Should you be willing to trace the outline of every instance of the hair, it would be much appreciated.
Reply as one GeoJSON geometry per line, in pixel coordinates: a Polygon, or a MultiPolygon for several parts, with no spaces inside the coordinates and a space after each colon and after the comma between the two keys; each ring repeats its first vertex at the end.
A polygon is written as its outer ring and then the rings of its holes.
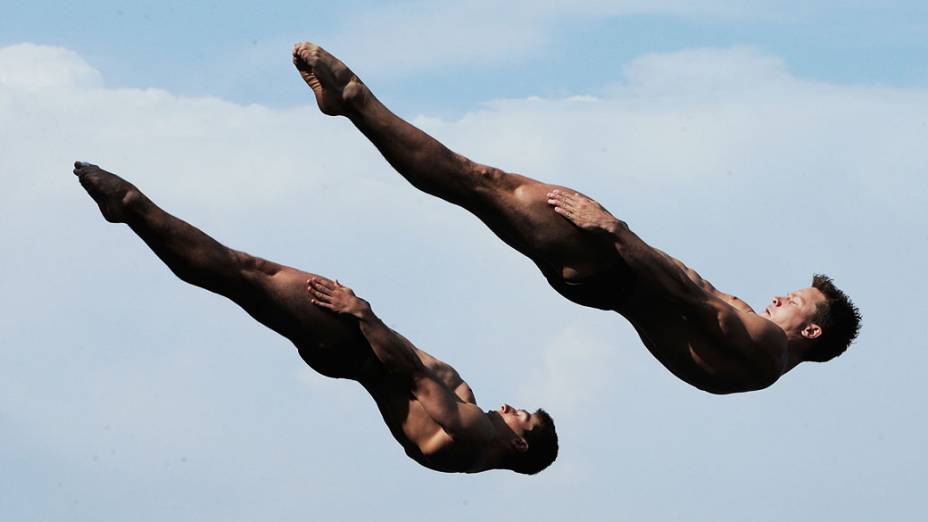
{"type": "Polygon", "coordinates": [[[528,445],[527,450],[511,458],[508,467],[515,472],[532,475],[541,471],[554,462],[558,453],[558,439],[553,419],[544,409],[538,409],[535,413],[540,420],[533,429],[523,435],[528,445]]]}
{"type": "Polygon", "coordinates": [[[837,288],[831,278],[822,274],[813,274],[812,287],[818,289],[824,296],[826,301],[817,305],[815,314],[811,320],[821,328],[821,335],[813,341],[811,348],[805,352],[805,360],[820,362],[825,362],[843,353],[856,338],[860,330],[861,316],[858,309],[843,291],[837,288]]]}

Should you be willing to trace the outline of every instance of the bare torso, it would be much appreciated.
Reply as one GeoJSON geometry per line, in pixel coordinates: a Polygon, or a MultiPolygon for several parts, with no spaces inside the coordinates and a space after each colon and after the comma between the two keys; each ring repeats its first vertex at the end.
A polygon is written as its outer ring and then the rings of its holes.
{"type": "Polygon", "coordinates": [[[730,393],[762,389],[776,381],[786,370],[786,338],[773,323],[757,315],[747,304],[736,297],[720,292],[681,262],[655,249],[696,285],[702,287],[713,298],[695,311],[672,301],[667,294],[657,290],[650,273],[624,261],[617,251],[614,239],[582,230],[553,211],[545,195],[556,189],[587,197],[563,186],[544,183],[521,175],[500,172],[488,191],[468,208],[505,242],[531,259],[547,278],[552,287],[568,299],[585,306],[616,311],[629,320],[650,352],[674,375],[699,389],[713,393],[730,393]]]}
{"type": "MultiPolygon", "coordinates": [[[[305,345],[299,350],[304,360],[319,372],[331,377],[355,379],[371,394],[389,430],[408,456],[423,466],[439,471],[450,472],[467,472],[482,471],[483,453],[478,445],[460,443],[453,440],[427,412],[410,391],[408,383],[389,374],[378,361],[362,336],[358,335],[346,335],[331,344],[331,349],[322,349],[316,345],[305,345]],[[332,371],[333,368],[348,371],[332,371]]],[[[475,404],[474,395],[469,387],[451,366],[421,350],[416,349],[417,354],[425,366],[439,377],[443,384],[463,401],[475,404]]]]}
{"type": "MultiPolygon", "coordinates": [[[[622,314],[631,322],[648,350],[672,373],[682,380],[702,390],[714,393],[727,393],[749,391],[765,388],[777,380],[783,373],[785,350],[778,353],[759,346],[755,353],[745,353],[727,345],[722,327],[717,331],[709,331],[703,321],[690,319],[685,310],[659,299],[645,299],[637,300],[636,306],[624,308],[622,314]]],[[[725,309],[728,305],[721,305],[716,310],[719,325],[726,323],[725,315],[743,313],[725,309]]]]}
{"type": "Polygon", "coordinates": [[[774,324],[759,316],[745,303],[736,297],[720,292],[681,262],[655,249],[682,273],[712,296],[709,302],[694,310],[675,302],[655,287],[649,273],[621,260],[612,239],[584,231],[551,211],[544,195],[555,189],[576,193],[561,186],[547,184],[515,174],[506,174],[501,189],[493,192],[497,204],[477,214],[503,240],[533,260],[556,290],[569,299],[585,306],[616,311],[629,320],[650,352],[674,375],[697,388],[714,393],[729,393],[761,389],[775,382],[784,372],[786,349],[785,337],[777,338],[780,331],[774,324]],[[765,342],[751,343],[757,350],[745,350],[744,346],[732,347],[733,340],[764,337],[765,342]]]}
{"type": "MultiPolygon", "coordinates": [[[[408,386],[386,375],[378,384],[367,388],[377,404],[383,418],[391,433],[404,449],[408,456],[423,466],[439,471],[450,472],[463,472],[482,471],[483,448],[473,445],[460,443],[451,438],[427,412],[417,399],[409,391],[408,386]]],[[[417,353],[425,366],[439,376],[442,382],[464,402],[475,404],[473,393],[468,386],[451,366],[435,358],[423,351],[417,349],[417,353]]]]}

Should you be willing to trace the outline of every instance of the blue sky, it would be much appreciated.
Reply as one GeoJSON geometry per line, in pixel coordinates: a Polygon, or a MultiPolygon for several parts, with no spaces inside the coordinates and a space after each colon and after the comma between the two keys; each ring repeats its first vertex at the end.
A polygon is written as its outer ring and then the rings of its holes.
{"type": "Polygon", "coordinates": [[[926,465],[924,283],[920,278],[927,252],[928,70],[925,65],[927,8],[921,3],[823,2],[801,6],[781,2],[591,2],[555,3],[293,3],[274,6],[160,3],[19,4],[5,9],[0,31],[0,236],[4,246],[0,314],[0,520],[342,520],[407,518],[412,513],[452,520],[911,520],[925,517],[920,497],[926,465]],[[767,391],[726,397],[708,395],[679,382],[653,359],[621,317],[569,304],[549,289],[531,264],[506,247],[470,215],[408,187],[348,122],[321,116],[288,60],[291,44],[309,38],[345,59],[387,105],[472,159],[582,190],[600,200],[647,240],[686,262],[718,286],[762,308],[769,297],[807,284],[812,271],[832,274],[864,311],[864,333],[847,354],[826,365],[801,365],[767,391]],[[551,469],[531,479],[505,472],[468,476],[439,475],[415,466],[390,438],[369,398],[353,383],[323,379],[304,366],[290,345],[220,298],[181,283],[123,226],[107,225],[69,173],[74,159],[93,161],[134,181],[160,205],[235,248],[343,280],[368,300],[387,322],[423,348],[457,367],[487,410],[504,401],[552,412],[561,435],[561,457],[551,469]]]}
{"type": "Polygon", "coordinates": [[[363,2],[282,2],[267,6],[197,2],[87,2],[65,5],[43,1],[22,4],[7,10],[0,43],[34,42],[65,46],[80,53],[92,66],[104,71],[108,86],[159,87],[181,95],[218,96],[237,102],[284,106],[299,103],[302,95],[280,60],[279,47],[300,39],[334,40],[348,51],[371,54],[358,58],[384,64],[365,75],[402,110],[459,113],[487,99],[539,95],[565,95],[588,91],[613,80],[622,66],[637,55],[696,47],[723,47],[746,44],[782,57],[793,71],[805,78],[847,83],[923,85],[928,81],[928,68],[923,59],[928,48],[923,36],[928,28],[928,6],[919,2],[815,2],[805,6],[792,2],[752,2],[748,8],[737,2],[640,2],[512,3],[476,2],[467,7],[450,8],[441,2],[407,2],[386,4],[363,2]],[[417,55],[418,35],[442,40],[443,56],[428,53],[425,72],[410,55],[417,55]],[[369,52],[367,40],[394,39],[403,34],[403,45],[387,58],[369,52]],[[468,30],[477,34],[481,42],[469,41],[468,30]],[[380,22],[381,18],[393,23],[387,29],[380,22]],[[475,80],[489,74],[493,81],[475,80]]]}

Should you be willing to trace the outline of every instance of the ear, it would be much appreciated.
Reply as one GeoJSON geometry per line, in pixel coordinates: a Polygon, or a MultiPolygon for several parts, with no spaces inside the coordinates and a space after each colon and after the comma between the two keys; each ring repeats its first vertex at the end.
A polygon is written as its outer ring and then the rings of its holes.
{"type": "Polygon", "coordinates": [[[801,332],[802,336],[807,339],[814,339],[819,337],[822,333],[820,326],[814,323],[809,323],[801,332]]]}
{"type": "Polygon", "coordinates": [[[520,437],[516,437],[511,440],[512,447],[518,452],[523,453],[528,450],[528,443],[524,438],[520,437]]]}

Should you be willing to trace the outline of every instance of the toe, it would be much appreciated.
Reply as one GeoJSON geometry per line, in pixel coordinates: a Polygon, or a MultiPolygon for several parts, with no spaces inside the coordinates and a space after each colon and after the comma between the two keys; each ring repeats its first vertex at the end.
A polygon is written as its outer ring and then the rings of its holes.
{"type": "Polygon", "coordinates": [[[89,164],[85,162],[81,161],[75,161],[74,163],[73,174],[80,176],[86,173],[89,164]]]}

